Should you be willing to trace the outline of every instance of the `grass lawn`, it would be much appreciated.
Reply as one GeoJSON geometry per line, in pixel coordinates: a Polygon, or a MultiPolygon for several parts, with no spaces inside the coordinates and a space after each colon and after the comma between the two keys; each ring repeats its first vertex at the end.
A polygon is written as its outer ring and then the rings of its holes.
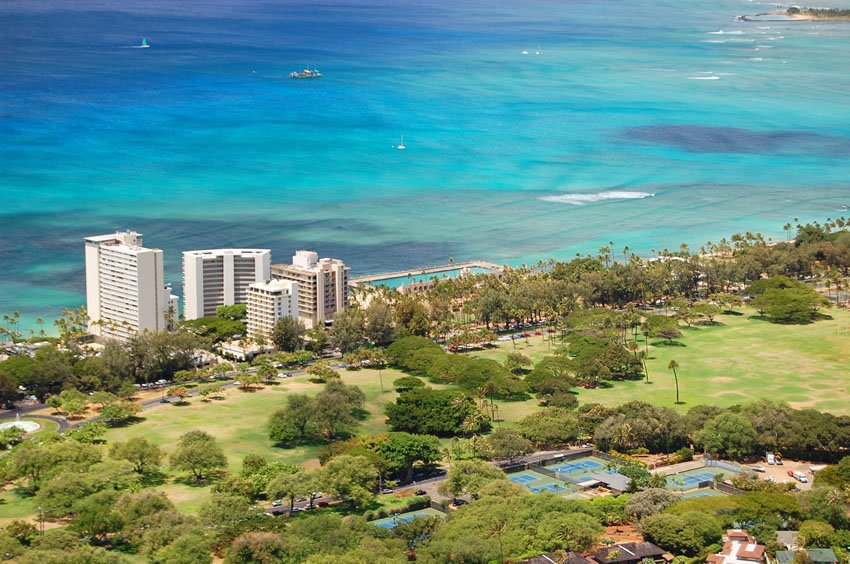
{"type": "MultiPolygon", "coordinates": [[[[763,321],[752,309],[742,309],[739,315],[723,315],[717,318],[719,325],[682,328],[683,336],[674,347],[661,340],[650,339],[648,366],[651,384],[640,382],[614,382],[613,387],[579,391],[580,403],[596,402],[612,406],[638,399],[684,411],[700,403],[727,406],[764,398],[788,402],[794,408],[811,407],[839,414],[850,414],[850,405],[844,380],[850,361],[850,335],[838,333],[850,324],[850,312],[837,308],[826,312],[833,317],[807,325],[782,325],[763,321]],[[667,366],[674,358],[679,364],[678,374],[682,404],[676,407],[674,379],[667,366]]],[[[536,336],[518,344],[516,349],[536,360],[546,355],[549,349],[542,337],[536,336]]],[[[508,420],[534,408],[535,402],[501,402],[499,411],[508,420]]],[[[514,349],[510,342],[495,349],[474,354],[501,361],[514,349]]],[[[639,341],[643,347],[643,337],[639,341]]]]}
{"type": "Polygon", "coordinates": [[[0,489],[0,527],[4,527],[10,523],[13,519],[16,519],[34,516],[37,512],[37,508],[34,503],[34,497],[25,495],[14,484],[10,484],[5,487],[0,489]]]}
{"type": "MultiPolygon", "coordinates": [[[[315,456],[322,445],[313,445],[287,449],[276,448],[270,442],[266,425],[270,413],[284,405],[286,393],[317,394],[323,389],[323,385],[310,383],[305,376],[285,380],[252,392],[228,389],[224,400],[203,401],[199,398],[192,398],[188,405],[163,404],[142,412],[143,421],[127,427],[109,430],[105,436],[106,448],[116,441],[124,441],[135,436],[143,436],[162,447],[169,454],[181,435],[193,429],[201,429],[214,436],[223,449],[228,459],[228,470],[237,473],[246,454],[259,454],[271,461],[281,461],[311,468],[319,467],[315,456]]],[[[361,422],[361,433],[376,434],[387,430],[384,422],[383,405],[394,400],[397,394],[392,389],[392,381],[404,374],[388,368],[379,375],[377,370],[340,371],[343,383],[359,386],[367,398],[365,408],[369,415],[361,422]],[[386,391],[381,393],[381,377],[386,391]]],[[[158,488],[166,493],[182,512],[193,514],[210,495],[209,487],[195,487],[169,481],[158,488]]]]}

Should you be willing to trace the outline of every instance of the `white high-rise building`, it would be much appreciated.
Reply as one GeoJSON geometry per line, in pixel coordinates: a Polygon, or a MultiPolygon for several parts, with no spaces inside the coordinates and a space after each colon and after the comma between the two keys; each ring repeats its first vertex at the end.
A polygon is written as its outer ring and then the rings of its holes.
{"type": "Polygon", "coordinates": [[[188,320],[214,315],[217,307],[222,305],[247,304],[248,288],[251,284],[264,282],[270,279],[271,251],[267,249],[216,249],[188,251],[183,253],[184,299],[184,318],[188,320]]]}
{"type": "Polygon", "coordinates": [[[142,234],[129,231],[85,238],[87,308],[90,320],[88,329],[93,336],[122,340],[146,330],[157,332],[167,330],[169,321],[166,316],[176,319],[177,311],[169,311],[175,306],[176,302],[164,280],[163,253],[160,249],[150,249],[142,246],[142,234]]]}
{"type": "Polygon", "coordinates": [[[297,317],[298,311],[299,287],[295,282],[275,280],[269,282],[257,283],[249,285],[247,293],[247,330],[248,336],[255,339],[259,337],[268,339],[277,320],[283,317],[297,317]]]}
{"type": "Polygon", "coordinates": [[[272,265],[272,278],[278,280],[288,280],[298,283],[298,304],[299,316],[307,328],[313,328],[333,320],[335,314],[345,309],[348,304],[348,281],[349,269],[341,260],[326,258],[319,259],[316,252],[299,249],[293,257],[291,265],[285,264],[272,265]]]}

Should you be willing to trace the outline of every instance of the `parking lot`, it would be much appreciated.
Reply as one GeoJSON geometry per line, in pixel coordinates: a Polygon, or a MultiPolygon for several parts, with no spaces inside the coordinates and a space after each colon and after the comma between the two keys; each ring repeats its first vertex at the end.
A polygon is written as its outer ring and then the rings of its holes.
{"type": "Polygon", "coordinates": [[[759,473],[760,479],[766,479],[771,478],[775,481],[781,483],[795,483],[798,489],[804,491],[810,490],[812,486],[813,474],[810,469],[811,463],[801,462],[786,459],[783,460],[781,465],[768,465],[767,462],[760,462],[754,466],[759,466],[765,469],[765,473],[759,473]],[[803,483],[788,475],[788,470],[793,471],[799,471],[805,474],[808,480],[808,483],[803,483]]]}

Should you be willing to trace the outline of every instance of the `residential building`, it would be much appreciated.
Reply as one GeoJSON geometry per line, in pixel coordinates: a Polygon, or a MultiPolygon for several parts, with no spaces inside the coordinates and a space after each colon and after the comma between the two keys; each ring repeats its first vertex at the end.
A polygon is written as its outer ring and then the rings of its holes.
{"type": "Polygon", "coordinates": [[[269,337],[277,320],[283,317],[296,317],[298,313],[299,295],[299,285],[293,282],[282,280],[275,280],[268,282],[249,284],[247,296],[247,335],[253,339],[269,337]]]}
{"type": "Polygon", "coordinates": [[[662,562],[666,560],[665,555],[667,555],[665,550],[649,542],[628,542],[601,548],[590,555],[591,559],[601,564],[637,564],[646,558],[658,562],[662,562]]]}
{"type": "Polygon", "coordinates": [[[184,303],[184,318],[188,320],[214,315],[217,307],[223,305],[246,304],[249,285],[264,282],[270,279],[271,251],[267,249],[215,249],[187,251],[183,253],[184,303]]]}
{"type": "Polygon", "coordinates": [[[164,281],[163,252],[159,249],[144,248],[141,234],[129,230],[108,235],[85,237],[85,248],[87,307],[89,318],[89,331],[94,336],[109,339],[125,340],[131,336],[146,330],[156,332],[166,330],[169,322],[176,318],[176,310],[171,310],[177,302],[164,281]]]}
{"type": "Polygon", "coordinates": [[[313,328],[332,321],[336,313],[344,310],[348,304],[348,283],[349,269],[341,260],[326,258],[319,259],[316,251],[298,250],[292,258],[292,264],[281,264],[271,265],[272,279],[292,281],[298,284],[298,315],[307,328],[313,328]]]}
{"type": "Polygon", "coordinates": [[[574,552],[568,552],[566,553],[551,553],[539,555],[527,558],[519,562],[518,564],[596,564],[595,562],[574,552]]]}
{"type": "Polygon", "coordinates": [[[740,529],[729,529],[724,537],[724,544],[721,552],[707,557],[706,562],[713,564],[750,564],[754,563],[761,564],[765,562],[765,547],[756,543],[754,539],[746,530],[740,529]]]}

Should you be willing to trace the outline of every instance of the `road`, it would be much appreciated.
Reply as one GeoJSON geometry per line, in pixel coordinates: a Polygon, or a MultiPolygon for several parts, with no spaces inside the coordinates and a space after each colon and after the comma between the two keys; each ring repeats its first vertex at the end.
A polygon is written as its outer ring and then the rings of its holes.
{"type": "MultiPolygon", "coordinates": [[[[46,403],[35,403],[27,405],[0,411],[0,421],[14,419],[27,416],[38,411],[52,408],[46,403]]],[[[69,422],[64,416],[40,415],[33,416],[54,421],[59,425],[59,433],[71,428],[77,427],[87,421],[69,422]]],[[[232,371],[221,375],[221,379],[235,379],[222,384],[223,389],[230,389],[238,386],[238,377],[243,373],[238,371],[232,371]]],[[[153,398],[139,402],[143,410],[150,409],[162,404],[164,399],[169,401],[175,397],[166,395],[160,398],[153,398]]],[[[280,372],[285,372],[294,376],[301,376],[306,374],[306,370],[302,368],[287,370],[282,368],[280,372]]],[[[208,384],[216,381],[214,380],[202,379],[190,381],[186,383],[208,384]]],[[[341,361],[342,355],[335,355],[321,360],[341,361]]],[[[189,397],[195,397],[200,393],[200,388],[189,391],[189,397]]],[[[246,373],[256,373],[259,369],[255,367],[247,369],[246,373]]],[[[165,385],[162,390],[168,390],[165,385]]],[[[172,382],[169,386],[176,385],[172,382]]]]}

